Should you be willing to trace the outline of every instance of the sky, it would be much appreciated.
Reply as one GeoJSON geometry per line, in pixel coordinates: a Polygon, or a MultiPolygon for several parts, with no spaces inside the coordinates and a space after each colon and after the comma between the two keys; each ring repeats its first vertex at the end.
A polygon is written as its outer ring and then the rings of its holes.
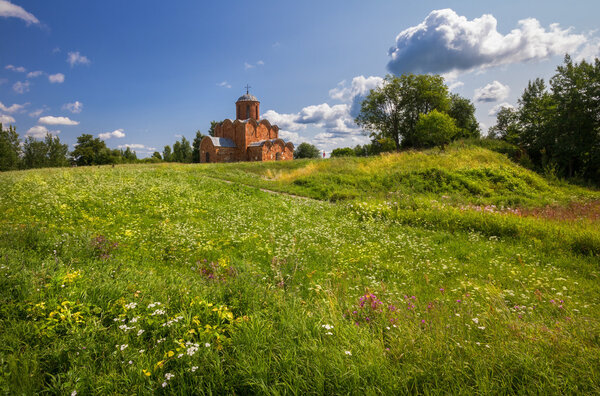
{"type": "Polygon", "coordinates": [[[495,122],[495,113],[503,106],[515,106],[528,81],[540,77],[549,80],[568,52],[575,60],[600,58],[599,0],[556,1],[487,1],[483,0],[437,1],[238,1],[219,2],[132,0],[124,1],[0,0],[0,123],[15,125],[20,136],[42,137],[51,132],[72,148],[79,135],[86,133],[103,139],[110,148],[131,147],[143,158],[182,138],[192,141],[198,129],[206,134],[211,122],[235,117],[235,100],[244,93],[246,84],[260,101],[261,116],[280,126],[280,137],[298,144],[306,141],[329,153],[335,148],[367,143],[370,139],[353,121],[366,94],[380,85],[387,74],[430,73],[443,75],[451,91],[472,100],[484,135],[495,122]]]}

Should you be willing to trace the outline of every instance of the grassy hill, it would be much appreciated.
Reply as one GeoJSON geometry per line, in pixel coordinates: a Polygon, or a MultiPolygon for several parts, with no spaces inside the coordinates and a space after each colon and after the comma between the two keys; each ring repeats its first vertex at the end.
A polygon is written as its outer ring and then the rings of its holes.
{"type": "Polygon", "coordinates": [[[519,167],[498,154],[480,148],[454,148],[442,153],[434,151],[376,157],[261,164],[183,165],[170,164],[42,170],[0,173],[0,391],[12,394],[44,392],[64,394],[179,393],[486,393],[596,393],[600,391],[600,336],[599,237],[597,211],[598,192],[548,180],[519,167]],[[564,219],[548,215],[569,204],[584,209],[579,217],[564,219]],[[305,199],[262,191],[258,187],[314,198],[305,199]]]}

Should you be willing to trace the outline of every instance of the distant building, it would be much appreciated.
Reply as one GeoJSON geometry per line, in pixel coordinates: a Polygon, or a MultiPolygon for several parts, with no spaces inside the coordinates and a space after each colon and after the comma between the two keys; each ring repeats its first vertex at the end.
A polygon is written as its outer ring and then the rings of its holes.
{"type": "Polygon", "coordinates": [[[200,161],[208,163],[246,161],[264,161],[293,160],[294,145],[290,142],[286,143],[278,137],[279,127],[271,124],[268,120],[259,118],[259,107],[260,103],[257,98],[248,92],[236,101],[236,121],[226,119],[215,127],[214,137],[208,136],[203,138],[200,145],[200,161]]]}

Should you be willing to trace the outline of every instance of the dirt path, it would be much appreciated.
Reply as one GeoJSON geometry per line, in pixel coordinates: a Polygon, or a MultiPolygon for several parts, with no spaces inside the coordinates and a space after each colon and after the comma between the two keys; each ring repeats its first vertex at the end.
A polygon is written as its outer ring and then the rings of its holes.
{"type": "Polygon", "coordinates": [[[234,183],[242,185],[262,191],[267,193],[274,194],[282,195],[294,198],[306,200],[312,200],[322,202],[328,202],[326,201],[316,200],[316,199],[309,197],[292,194],[285,192],[277,191],[259,187],[244,183],[240,182],[236,182],[211,176],[204,175],[202,176],[213,180],[218,181],[224,182],[230,184],[234,184],[234,183]]]}

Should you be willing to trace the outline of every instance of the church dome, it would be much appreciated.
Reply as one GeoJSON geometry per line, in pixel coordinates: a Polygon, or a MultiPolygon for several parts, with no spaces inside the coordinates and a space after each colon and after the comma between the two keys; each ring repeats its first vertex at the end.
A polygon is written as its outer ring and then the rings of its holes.
{"type": "Polygon", "coordinates": [[[238,98],[237,102],[247,101],[251,101],[258,102],[258,100],[255,96],[248,93],[247,93],[238,98]]]}

